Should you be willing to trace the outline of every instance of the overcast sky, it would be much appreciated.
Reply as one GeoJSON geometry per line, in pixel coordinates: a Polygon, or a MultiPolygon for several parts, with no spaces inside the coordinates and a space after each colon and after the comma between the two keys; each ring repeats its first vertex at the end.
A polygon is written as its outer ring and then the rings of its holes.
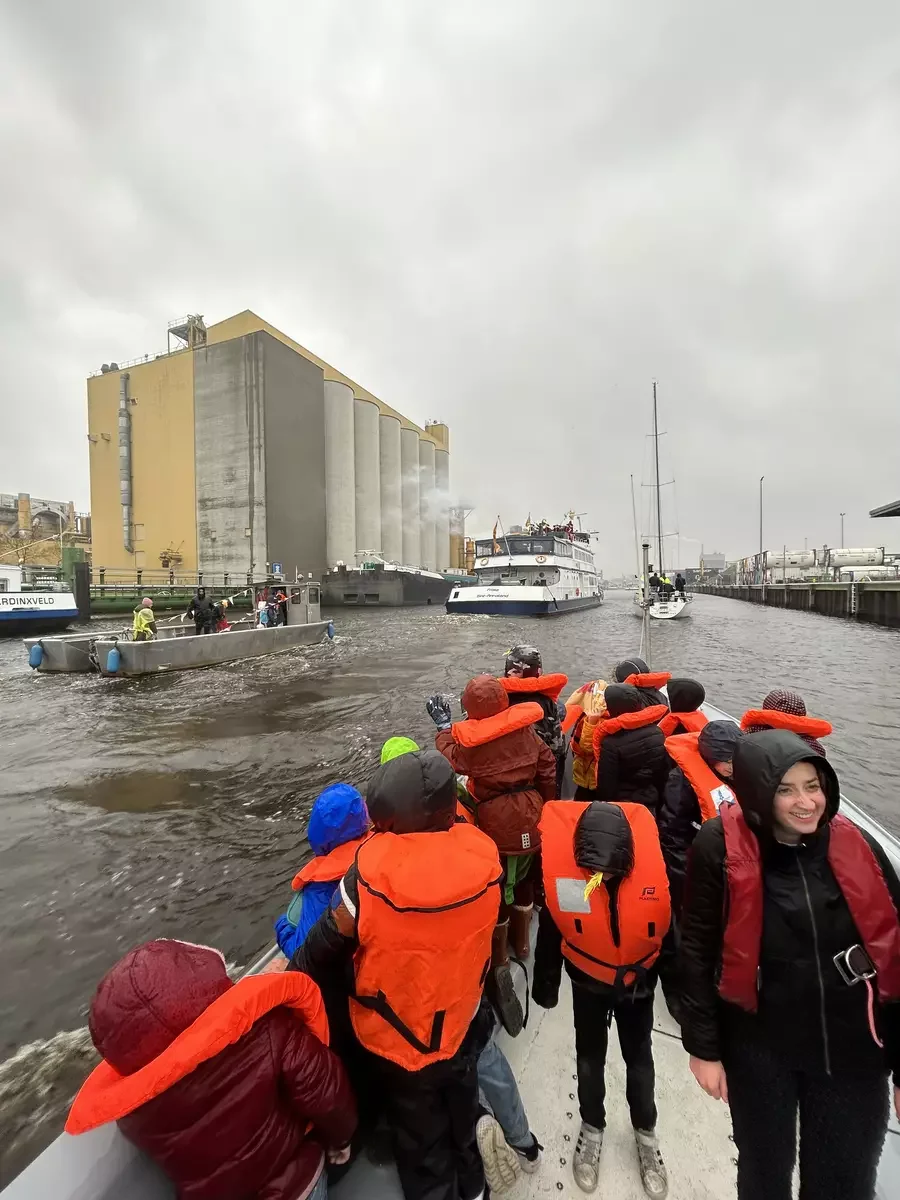
{"type": "Polygon", "coordinates": [[[758,547],[758,477],[765,475],[766,545],[837,544],[844,509],[848,544],[900,544],[900,522],[869,522],[868,508],[900,497],[900,9],[895,3],[673,1],[669,3],[385,0],[123,4],[80,0],[0,0],[0,488],[89,505],[84,376],[103,362],[163,350],[167,320],[197,310],[211,323],[249,306],[419,423],[438,417],[451,425],[453,490],[475,509],[469,531],[576,508],[600,534],[607,575],[634,564],[629,475],[648,483],[651,380],[659,379],[663,455],[665,528],[681,530],[684,564],[695,563],[701,542],[735,557],[758,547]]]}

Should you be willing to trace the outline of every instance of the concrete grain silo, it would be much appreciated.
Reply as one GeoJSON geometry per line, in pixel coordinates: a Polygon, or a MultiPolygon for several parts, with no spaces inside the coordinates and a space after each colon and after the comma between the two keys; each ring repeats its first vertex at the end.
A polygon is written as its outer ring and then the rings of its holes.
{"type": "Polygon", "coordinates": [[[354,402],[355,495],[357,556],[369,551],[381,553],[380,459],[379,442],[379,408],[375,403],[357,397],[354,402]]]}
{"type": "Polygon", "coordinates": [[[418,567],[422,565],[420,530],[419,477],[420,472],[419,451],[419,435],[416,430],[403,428],[401,432],[401,486],[402,508],[402,561],[404,565],[418,567]]]}
{"type": "Polygon", "coordinates": [[[450,539],[449,516],[450,503],[449,488],[449,453],[445,450],[435,448],[435,481],[434,504],[435,536],[435,554],[438,571],[447,571],[450,566],[450,539]]]}
{"type": "Polygon", "coordinates": [[[401,468],[401,426],[398,418],[387,415],[380,415],[379,421],[380,497],[381,525],[381,548],[383,557],[390,562],[402,563],[403,559],[401,468]]]}
{"type": "Polygon", "coordinates": [[[355,565],[356,537],[355,457],[354,438],[354,398],[352,388],[338,381],[325,380],[324,385],[326,514],[326,557],[328,566],[333,567],[339,562],[351,566],[355,565]]]}
{"type": "Polygon", "coordinates": [[[432,441],[419,438],[420,532],[422,566],[431,571],[437,570],[435,539],[435,447],[432,441]]]}

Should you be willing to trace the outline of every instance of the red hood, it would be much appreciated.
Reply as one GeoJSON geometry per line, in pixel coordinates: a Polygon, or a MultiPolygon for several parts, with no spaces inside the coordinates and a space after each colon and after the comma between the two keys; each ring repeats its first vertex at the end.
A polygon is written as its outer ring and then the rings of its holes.
{"type": "Polygon", "coordinates": [[[221,955],[215,950],[175,940],[161,939],[143,944],[126,955],[103,978],[92,1001],[89,1026],[94,1045],[103,1058],[122,1075],[132,1074],[156,1058],[221,995],[232,987],[221,955]]]}
{"type": "Polygon", "coordinates": [[[499,680],[489,675],[480,675],[469,681],[461,697],[462,706],[469,718],[479,720],[496,715],[509,707],[508,695],[499,680]]]}

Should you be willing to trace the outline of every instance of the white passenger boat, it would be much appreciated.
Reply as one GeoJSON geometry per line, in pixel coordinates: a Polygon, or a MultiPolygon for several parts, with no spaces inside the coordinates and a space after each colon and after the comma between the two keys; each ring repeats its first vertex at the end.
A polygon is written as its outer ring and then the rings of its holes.
{"type": "Polygon", "coordinates": [[[227,632],[196,635],[190,626],[158,624],[158,637],[150,641],[132,641],[131,630],[24,639],[29,665],[41,673],[96,672],[108,677],[130,677],[211,666],[269,655],[320,642],[334,635],[333,623],[320,617],[320,589],[318,584],[310,582],[283,586],[287,599],[285,624],[272,627],[258,626],[253,615],[233,622],[227,632]]]}
{"type": "Polygon", "coordinates": [[[571,522],[567,525],[475,541],[475,570],[478,582],[470,586],[454,586],[446,603],[447,613],[525,616],[551,616],[599,605],[603,599],[602,580],[595,565],[589,534],[573,530],[571,522]]]}
{"type": "MultiPolygon", "coordinates": [[[[515,1073],[531,1125],[545,1148],[542,1164],[534,1175],[522,1175],[509,1195],[510,1200],[538,1200],[553,1196],[569,1200],[582,1194],[573,1180],[571,1164],[579,1127],[571,993],[568,977],[564,970],[558,1007],[548,1011],[532,1005],[528,1027],[514,1040],[501,1033],[498,1037],[515,1073]]],[[[727,1200],[735,1191],[735,1153],[728,1107],[705,1096],[691,1074],[677,1029],[658,991],[654,1037],[659,1142],[669,1176],[669,1200],[727,1200]]],[[[77,1137],[62,1134],[2,1193],[5,1200],[172,1200],[176,1192],[161,1172],[120,1134],[114,1124],[77,1137]]],[[[601,1157],[598,1196],[620,1200],[646,1200],[639,1175],[633,1135],[625,1098],[624,1068],[617,1045],[610,1039],[608,1063],[608,1123],[601,1157]]],[[[372,1165],[363,1153],[340,1183],[328,1190],[332,1200],[403,1200],[394,1167],[372,1165]]],[[[893,1108],[878,1175],[876,1200],[896,1200],[900,1193],[900,1129],[893,1108]]],[[[849,801],[842,797],[842,812],[880,841],[900,872],[900,842],[849,801]]],[[[704,710],[711,720],[732,720],[729,715],[706,703],[704,710]]],[[[249,970],[260,971],[278,951],[273,949],[249,970]]]]}
{"type": "Polygon", "coordinates": [[[22,587],[22,571],[20,567],[0,563],[0,636],[20,637],[61,631],[71,625],[79,616],[74,594],[66,587],[22,587]]]}

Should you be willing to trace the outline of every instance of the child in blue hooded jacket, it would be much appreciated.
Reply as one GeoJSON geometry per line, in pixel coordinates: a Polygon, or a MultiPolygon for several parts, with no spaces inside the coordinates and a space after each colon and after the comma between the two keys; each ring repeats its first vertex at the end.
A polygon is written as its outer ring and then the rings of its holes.
{"type": "Polygon", "coordinates": [[[314,855],[293,879],[294,895],[286,911],[275,923],[276,938],[280,949],[289,961],[306,939],[308,932],[327,908],[342,878],[354,861],[357,849],[369,832],[369,820],[363,797],[354,787],[346,783],[336,783],[323,790],[315,801],[310,815],[307,838],[314,855]]]}

